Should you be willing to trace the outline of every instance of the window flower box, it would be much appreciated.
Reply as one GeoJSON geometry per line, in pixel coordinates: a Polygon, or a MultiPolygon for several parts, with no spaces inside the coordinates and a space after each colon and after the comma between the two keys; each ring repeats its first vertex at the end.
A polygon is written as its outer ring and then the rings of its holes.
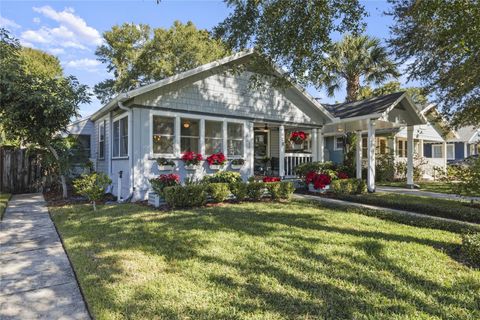
{"type": "Polygon", "coordinates": [[[208,166],[210,167],[209,168],[212,170],[220,170],[223,166],[224,165],[212,164],[208,166]]]}
{"type": "Polygon", "coordinates": [[[318,173],[314,171],[308,172],[305,178],[305,182],[307,185],[310,192],[320,193],[324,193],[328,190],[330,189],[330,184],[332,180],[332,179],[328,174],[324,173],[318,173]]]}
{"type": "Polygon", "coordinates": [[[309,192],[318,193],[326,193],[329,189],[330,191],[330,185],[326,185],[326,186],[322,188],[316,189],[315,188],[313,183],[309,183],[311,184],[308,184],[308,190],[309,192]]]}
{"type": "Polygon", "coordinates": [[[231,169],[234,170],[240,170],[243,166],[245,162],[244,159],[235,159],[231,161],[231,169]]]}
{"type": "Polygon", "coordinates": [[[160,158],[156,159],[159,172],[160,171],[170,171],[174,170],[175,166],[175,162],[173,160],[164,158],[160,158]]]}
{"type": "Polygon", "coordinates": [[[198,169],[199,165],[195,164],[185,164],[185,167],[184,165],[185,170],[190,171],[196,171],[198,169]]]}
{"type": "Polygon", "coordinates": [[[201,154],[193,152],[194,151],[187,151],[182,155],[181,159],[184,161],[185,165],[185,169],[188,171],[195,171],[198,167],[200,163],[203,159],[203,157],[201,154]]]}
{"type": "Polygon", "coordinates": [[[218,152],[218,153],[213,154],[208,157],[207,157],[206,161],[207,161],[211,170],[217,170],[221,169],[226,162],[227,160],[225,156],[222,152],[218,152]]]}

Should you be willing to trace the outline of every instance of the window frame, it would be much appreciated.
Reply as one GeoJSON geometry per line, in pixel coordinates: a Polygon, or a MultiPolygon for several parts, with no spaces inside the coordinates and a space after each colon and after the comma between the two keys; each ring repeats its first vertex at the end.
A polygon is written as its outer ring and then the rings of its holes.
{"type": "Polygon", "coordinates": [[[151,157],[157,157],[174,158],[175,156],[175,142],[176,144],[175,138],[176,140],[175,134],[177,130],[176,125],[177,127],[176,118],[176,117],[171,115],[155,114],[151,114],[150,117],[150,121],[149,125],[150,129],[150,153],[151,157]],[[154,153],[153,150],[153,138],[154,134],[153,129],[153,122],[154,116],[157,116],[165,118],[171,118],[173,121],[173,134],[171,135],[159,135],[162,136],[172,136],[173,138],[173,152],[171,153],[154,153]]]}
{"type": "Polygon", "coordinates": [[[443,156],[443,146],[440,144],[432,144],[432,158],[437,159],[441,159],[443,156]],[[436,157],[435,154],[434,148],[435,150],[435,148],[439,148],[440,150],[440,157],[436,157]]]}
{"type": "Polygon", "coordinates": [[[106,120],[101,120],[101,121],[98,125],[98,144],[97,159],[102,160],[106,159],[105,158],[105,149],[106,145],[105,141],[106,135],[106,120]],[[103,134],[103,140],[101,139],[103,134]],[[103,142],[103,147],[102,145],[103,142]]]}
{"type": "Polygon", "coordinates": [[[400,158],[407,158],[408,156],[408,141],[405,139],[397,139],[396,148],[396,156],[400,158]],[[402,146],[402,148],[400,148],[400,143],[402,146]]]}
{"type": "MultiPolygon", "coordinates": [[[[196,153],[200,153],[201,149],[201,138],[200,140],[201,134],[201,128],[200,130],[201,123],[201,119],[197,119],[189,117],[180,117],[180,153],[182,153],[182,138],[193,138],[197,140],[198,146],[198,152],[196,153]],[[198,121],[198,136],[192,136],[182,135],[181,131],[182,129],[182,120],[191,120],[198,121]]],[[[175,126],[174,129],[174,136],[173,134],[174,140],[174,144],[175,142],[175,126]]]]}
{"type": "Polygon", "coordinates": [[[227,144],[226,148],[227,152],[226,156],[230,159],[236,159],[243,158],[243,157],[245,153],[245,143],[242,143],[242,151],[238,156],[237,154],[233,155],[234,154],[230,155],[228,153],[228,147],[229,141],[245,141],[245,126],[244,124],[228,121],[227,121],[226,125],[227,127],[227,131],[226,129],[227,135],[226,139],[227,143],[227,144]],[[230,138],[228,134],[228,125],[230,124],[234,124],[238,125],[238,124],[242,125],[242,136],[239,138],[230,138]]]}
{"type": "MultiPolygon", "coordinates": [[[[153,152],[153,116],[171,117],[175,119],[174,134],[174,143],[177,144],[177,138],[175,134],[180,134],[180,128],[176,129],[177,122],[182,118],[200,120],[199,151],[204,157],[208,156],[205,151],[205,121],[215,121],[222,122],[222,143],[225,144],[225,137],[223,133],[225,128],[223,126],[228,126],[228,123],[236,123],[243,124],[243,155],[229,158],[230,159],[241,158],[245,159],[247,134],[249,120],[212,116],[199,114],[180,112],[175,112],[159,110],[150,110],[149,125],[149,129],[150,133],[149,137],[150,145],[149,149],[150,159],[155,159],[159,157],[178,159],[181,157],[180,146],[180,136],[178,140],[178,150],[179,154],[177,154],[175,145],[173,154],[161,154],[153,152]]],[[[226,146],[222,146],[222,153],[224,153],[226,146]]]]}
{"type": "Polygon", "coordinates": [[[455,160],[455,144],[453,143],[449,143],[447,144],[446,145],[446,152],[447,160],[455,160]],[[452,149],[452,153],[453,157],[449,157],[449,147],[453,148],[452,149]]]}
{"type": "Polygon", "coordinates": [[[343,137],[341,136],[335,136],[334,139],[334,151],[343,151],[344,147],[343,142],[343,137]],[[340,140],[341,138],[342,143],[342,147],[340,148],[338,148],[338,140],[340,140]]]}
{"type": "Polygon", "coordinates": [[[125,112],[127,113],[118,116],[112,119],[111,133],[111,137],[112,149],[111,147],[112,153],[112,159],[128,159],[130,150],[129,149],[129,142],[128,144],[129,136],[129,129],[130,131],[129,125],[128,112],[125,112]],[[118,131],[118,155],[114,155],[114,147],[115,135],[114,131],[115,123],[119,121],[118,131]],[[121,145],[122,137],[126,137],[125,136],[127,137],[127,150],[126,155],[121,155],[121,145]],[[126,135],[122,135],[121,132],[121,123],[120,121],[123,120],[124,118],[127,124],[127,131],[126,135]]]}

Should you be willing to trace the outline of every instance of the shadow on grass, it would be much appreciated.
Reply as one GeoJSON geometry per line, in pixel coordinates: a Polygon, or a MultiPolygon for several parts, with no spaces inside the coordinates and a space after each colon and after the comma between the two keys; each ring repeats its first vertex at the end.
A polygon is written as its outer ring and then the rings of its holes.
{"type": "MultiPolygon", "coordinates": [[[[465,297],[465,290],[476,293],[480,288],[480,280],[472,278],[451,286],[440,284],[406,270],[391,260],[383,253],[385,242],[412,243],[448,252],[456,249],[456,245],[449,242],[387,231],[370,230],[354,225],[348,228],[331,224],[330,217],[311,204],[293,204],[239,205],[164,213],[152,211],[135,205],[106,207],[95,213],[82,209],[72,213],[68,210],[53,216],[67,244],[67,248],[80,278],[80,282],[94,313],[104,310],[121,313],[126,317],[156,317],[174,319],[189,317],[200,319],[236,319],[255,314],[259,315],[269,312],[284,318],[324,318],[349,319],[373,315],[384,317],[390,315],[411,316],[419,312],[431,317],[448,318],[471,314],[473,319],[478,313],[478,298],[465,297]],[[188,275],[189,270],[178,270],[178,262],[195,261],[205,267],[206,282],[197,285],[217,288],[230,294],[232,298],[218,302],[217,308],[209,310],[187,306],[172,308],[161,304],[148,305],[148,301],[155,301],[156,295],[138,288],[126,302],[118,303],[118,294],[111,285],[122,281],[124,272],[119,254],[103,255],[102,252],[139,250],[149,255],[160,256],[173,266],[171,271],[188,275]],[[230,234],[232,238],[246,237],[253,242],[242,246],[237,259],[233,261],[209,252],[217,247],[213,240],[218,233],[230,234]],[[330,238],[347,237],[359,240],[342,244],[348,250],[319,253],[317,248],[328,248],[330,238]],[[235,271],[240,279],[210,270],[212,266],[235,271]],[[277,284],[269,286],[262,282],[263,277],[277,284]],[[255,247],[257,240],[263,246],[255,247]]],[[[227,249],[232,243],[224,243],[227,249]]],[[[190,281],[196,282],[195,274],[190,281]]]]}

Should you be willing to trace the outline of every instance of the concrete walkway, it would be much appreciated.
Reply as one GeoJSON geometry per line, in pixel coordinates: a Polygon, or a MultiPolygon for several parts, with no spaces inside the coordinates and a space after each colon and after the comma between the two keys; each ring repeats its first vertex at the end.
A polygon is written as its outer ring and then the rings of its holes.
{"type": "Polygon", "coordinates": [[[381,192],[401,194],[429,197],[440,199],[459,200],[465,200],[470,201],[468,200],[480,201],[480,197],[462,197],[458,195],[454,194],[437,193],[435,192],[424,191],[417,189],[412,189],[397,187],[381,186],[377,186],[376,189],[377,192],[381,192]]]}
{"type": "Polygon", "coordinates": [[[23,195],[14,195],[9,202],[3,219],[0,223],[0,319],[90,319],[71,266],[49,215],[42,194],[25,194],[23,195]]]}
{"type": "Polygon", "coordinates": [[[421,214],[413,212],[395,209],[388,208],[365,204],[347,201],[335,199],[321,197],[312,195],[302,194],[294,194],[294,199],[313,200],[324,203],[329,204],[360,208],[381,211],[386,212],[390,212],[404,215],[416,217],[425,218],[452,223],[458,224],[462,225],[476,228],[480,228],[480,225],[478,224],[462,221],[440,217],[421,214]]]}

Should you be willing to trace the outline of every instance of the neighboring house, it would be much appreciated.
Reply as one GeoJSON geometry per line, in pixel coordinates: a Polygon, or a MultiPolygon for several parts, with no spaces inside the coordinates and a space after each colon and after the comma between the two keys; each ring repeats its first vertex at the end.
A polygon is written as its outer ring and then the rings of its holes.
{"type": "Polygon", "coordinates": [[[76,175],[83,172],[86,161],[94,161],[94,156],[92,147],[95,143],[94,136],[94,124],[90,117],[86,117],[75,121],[70,124],[69,125],[66,130],[65,135],[72,136],[76,138],[78,143],[78,147],[76,159],[75,163],[73,163],[73,174],[76,175]]]}
{"type": "MultiPolygon", "coordinates": [[[[413,145],[415,157],[414,161],[420,164],[420,158],[422,158],[423,179],[433,179],[436,173],[434,168],[439,167],[445,169],[447,162],[446,154],[444,153],[445,145],[445,139],[453,134],[444,126],[440,127],[434,123],[429,121],[424,113],[433,111],[432,106],[429,106],[421,111],[417,106],[417,110],[427,122],[423,124],[413,126],[413,145]]],[[[372,98],[350,103],[345,103],[329,105],[324,105],[330,112],[344,120],[350,119],[354,119],[360,115],[369,114],[374,110],[380,110],[398,103],[398,99],[405,99],[405,91],[396,93],[372,98]],[[343,110],[347,110],[352,113],[352,107],[358,110],[354,113],[345,114],[343,110]]],[[[377,131],[375,142],[377,156],[392,154],[395,162],[407,162],[408,149],[407,130],[407,126],[399,126],[377,131]]],[[[339,126],[336,133],[327,133],[325,139],[326,153],[326,159],[338,163],[343,163],[344,143],[345,130],[339,126]]],[[[362,132],[362,158],[367,159],[367,134],[362,132]]],[[[363,161],[363,166],[366,167],[366,161],[363,161]]],[[[326,130],[331,129],[327,125],[326,130]]]]}
{"type": "Polygon", "coordinates": [[[455,137],[447,140],[447,148],[448,161],[462,160],[469,156],[476,155],[480,154],[480,128],[475,128],[470,126],[468,127],[462,127],[455,131],[455,137]]]}
{"type": "MultiPolygon", "coordinates": [[[[180,158],[184,151],[200,152],[204,157],[222,151],[230,161],[220,170],[232,170],[231,160],[240,158],[246,161],[239,171],[244,180],[255,174],[271,174],[286,178],[295,176],[295,167],[304,162],[323,161],[331,138],[340,132],[357,131],[361,136],[366,132],[368,141],[367,164],[368,170],[367,183],[370,191],[375,191],[375,133],[408,126],[408,143],[413,143],[413,125],[425,125],[425,120],[405,93],[371,99],[338,108],[333,114],[298,86],[292,83],[285,87],[274,86],[270,77],[260,76],[260,86],[252,86],[251,78],[254,74],[250,65],[259,61],[252,50],[231,56],[118,95],[89,118],[93,123],[92,157],[96,170],[107,173],[113,181],[113,193],[123,198],[132,196],[134,200],[145,199],[150,189],[149,179],[170,171],[160,171],[155,159],[162,157],[173,159],[176,164],[174,171],[183,179],[199,179],[214,172],[205,161],[195,172],[187,170],[180,158]],[[303,144],[295,144],[288,139],[293,131],[303,131],[309,135],[303,144]]],[[[409,184],[413,185],[413,152],[407,152],[409,184]]],[[[274,66],[272,71],[275,76],[283,77],[281,70],[274,66]]],[[[361,151],[356,170],[361,172],[361,151]]]]}

